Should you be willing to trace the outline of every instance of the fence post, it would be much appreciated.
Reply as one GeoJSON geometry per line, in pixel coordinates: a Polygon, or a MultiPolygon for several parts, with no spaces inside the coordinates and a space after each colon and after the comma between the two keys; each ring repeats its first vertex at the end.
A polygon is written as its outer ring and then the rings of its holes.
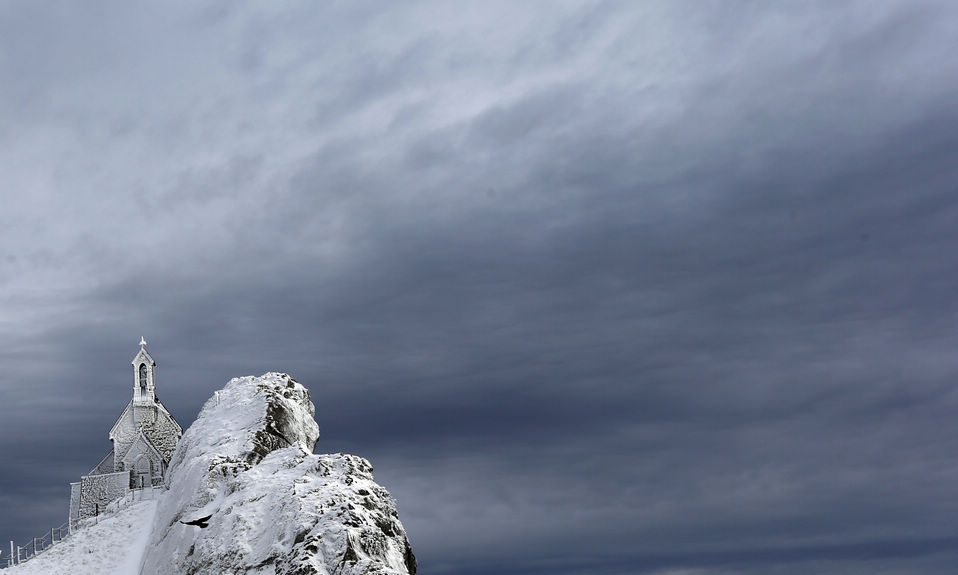
{"type": "Polygon", "coordinates": [[[35,537],[33,540],[33,555],[36,556],[37,554],[37,540],[35,537]]]}
{"type": "Polygon", "coordinates": [[[10,564],[11,565],[15,564],[14,555],[14,543],[11,539],[10,544],[10,556],[9,560],[10,564]]]}

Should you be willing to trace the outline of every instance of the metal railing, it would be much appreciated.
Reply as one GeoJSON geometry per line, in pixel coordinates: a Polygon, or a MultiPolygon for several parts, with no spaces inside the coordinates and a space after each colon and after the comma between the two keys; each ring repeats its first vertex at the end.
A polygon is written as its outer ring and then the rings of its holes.
{"type": "Polygon", "coordinates": [[[10,566],[24,562],[32,558],[66,538],[70,535],[70,527],[68,522],[64,524],[53,528],[42,536],[33,538],[30,542],[22,546],[16,546],[12,540],[10,543],[10,555],[7,559],[7,565],[10,566]]]}
{"type": "Polygon", "coordinates": [[[138,502],[156,499],[153,486],[146,487],[133,489],[123,496],[109,503],[100,514],[80,521],[74,521],[72,527],[69,521],[58,527],[53,528],[42,536],[33,539],[23,546],[17,546],[10,540],[10,556],[6,559],[8,567],[26,562],[58,543],[69,537],[73,531],[98,524],[100,516],[111,516],[116,512],[138,502]]]}

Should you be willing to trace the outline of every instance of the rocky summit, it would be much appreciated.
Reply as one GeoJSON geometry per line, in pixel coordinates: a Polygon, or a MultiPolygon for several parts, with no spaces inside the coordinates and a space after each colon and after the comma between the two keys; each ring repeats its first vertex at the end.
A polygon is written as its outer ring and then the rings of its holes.
{"type": "Polygon", "coordinates": [[[178,575],[267,574],[287,575],[416,574],[416,562],[390,493],[374,481],[371,464],[361,457],[345,454],[318,455],[311,453],[320,434],[308,390],[285,373],[268,373],[262,376],[235,378],[208,400],[193,425],[185,432],[172,457],[166,480],[167,491],[159,497],[152,531],[141,567],[141,573],[178,575]]]}

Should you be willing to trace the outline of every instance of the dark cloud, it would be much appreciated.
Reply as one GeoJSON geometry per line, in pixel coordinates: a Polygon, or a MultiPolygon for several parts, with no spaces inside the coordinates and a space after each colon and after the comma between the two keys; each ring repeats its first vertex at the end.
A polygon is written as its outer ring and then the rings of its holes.
{"type": "Polygon", "coordinates": [[[394,494],[423,570],[451,573],[934,573],[954,571],[955,406],[956,280],[950,255],[958,246],[955,162],[958,59],[951,56],[956,10],[936,1],[793,5],[611,2],[488,7],[418,3],[392,9],[358,3],[308,11],[219,4],[165,8],[146,18],[120,5],[42,11],[21,4],[0,8],[0,157],[5,208],[0,214],[0,389],[0,537],[24,541],[65,519],[69,483],[97,463],[109,446],[106,435],[128,394],[130,359],[142,334],[158,362],[158,393],[182,424],[188,424],[211,393],[233,376],[285,370],[311,388],[323,436],[317,450],[355,452],[373,461],[378,479],[394,494]]]}

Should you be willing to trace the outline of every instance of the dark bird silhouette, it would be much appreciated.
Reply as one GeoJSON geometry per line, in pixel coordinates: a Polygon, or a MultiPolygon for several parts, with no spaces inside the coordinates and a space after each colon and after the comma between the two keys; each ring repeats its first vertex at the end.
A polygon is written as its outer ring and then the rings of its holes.
{"type": "Polygon", "coordinates": [[[208,527],[208,523],[212,516],[212,514],[207,516],[187,522],[180,521],[180,523],[187,525],[196,526],[202,528],[208,527]]]}

